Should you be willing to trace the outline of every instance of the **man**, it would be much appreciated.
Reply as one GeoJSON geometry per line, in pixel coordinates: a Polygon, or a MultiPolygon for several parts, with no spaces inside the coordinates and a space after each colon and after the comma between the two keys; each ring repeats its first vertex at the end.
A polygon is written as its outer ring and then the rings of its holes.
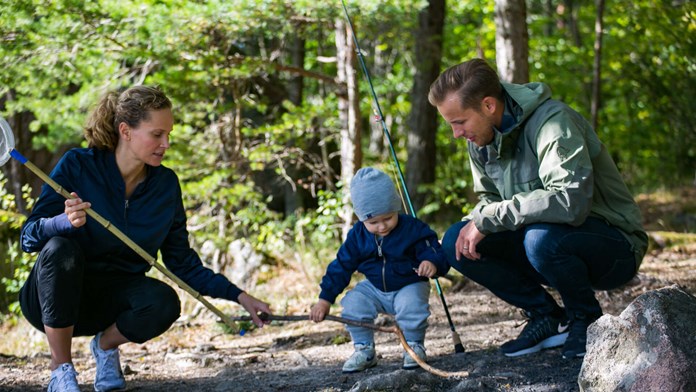
{"type": "Polygon", "coordinates": [[[429,100],[452,128],[454,138],[466,138],[475,191],[480,200],[469,215],[449,228],[443,240],[443,248],[450,264],[464,275],[489,289],[498,297],[523,310],[529,321],[518,337],[503,344],[500,349],[506,356],[517,356],[563,345],[562,354],[565,358],[583,357],[585,353],[587,327],[603,314],[593,290],[612,289],[628,282],[636,273],[647,248],[647,236],[641,225],[640,212],[610,156],[587,121],[567,105],[552,99],[549,87],[541,83],[519,85],[500,82],[498,75],[484,60],[474,59],[446,69],[431,86],[429,100]],[[544,286],[550,286],[558,291],[565,307],[560,307],[544,286]]]}

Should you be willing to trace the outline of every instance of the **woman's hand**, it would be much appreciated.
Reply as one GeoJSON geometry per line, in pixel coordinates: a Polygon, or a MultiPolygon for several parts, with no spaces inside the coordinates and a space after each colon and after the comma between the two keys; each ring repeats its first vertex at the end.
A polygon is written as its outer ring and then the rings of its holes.
{"type": "Polygon", "coordinates": [[[264,321],[259,318],[258,313],[261,312],[271,315],[272,312],[268,304],[244,292],[242,292],[237,299],[238,303],[246,310],[248,311],[254,323],[257,327],[262,328],[264,324],[271,322],[269,321],[264,321]]]}
{"type": "Polygon", "coordinates": [[[91,207],[91,203],[81,200],[75,192],[70,193],[74,198],[65,200],[65,209],[64,211],[67,216],[69,221],[73,227],[77,228],[82,226],[86,224],[87,218],[86,210],[91,207]]]}

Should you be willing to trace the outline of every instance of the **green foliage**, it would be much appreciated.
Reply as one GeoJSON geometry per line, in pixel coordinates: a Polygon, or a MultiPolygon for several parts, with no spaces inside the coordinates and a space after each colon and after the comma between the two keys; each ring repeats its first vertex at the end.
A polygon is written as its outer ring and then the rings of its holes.
{"type": "MultiPolygon", "coordinates": [[[[696,51],[696,40],[693,33],[696,29],[694,2],[634,1],[607,6],[605,11],[602,59],[602,105],[597,132],[612,154],[629,184],[637,189],[655,189],[664,184],[682,183],[692,179],[696,165],[696,127],[692,119],[696,104],[694,99],[696,62],[693,55],[696,51]]],[[[589,119],[591,96],[595,9],[591,4],[576,4],[577,36],[572,33],[568,9],[559,8],[545,18],[532,17],[530,25],[530,67],[532,79],[547,82],[552,88],[555,97],[565,101],[589,119]],[[548,32],[549,23],[557,27],[548,32]]]]}
{"type": "MultiPolygon", "coordinates": [[[[19,233],[25,217],[17,211],[14,195],[5,192],[6,179],[0,171],[0,204],[2,208],[0,212],[0,254],[5,255],[0,265],[0,315],[5,314],[8,310],[10,315],[18,316],[21,312],[18,301],[18,294],[23,284],[27,279],[33,264],[33,256],[21,251],[19,240],[19,233]]],[[[29,197],[30,191],[26,185],[23,189],[25,199],[31,208],[31,201],[29,197]]]]}
{"type": "Polygon", "coordinates": [[[604,109],[601,114],[600,134],[614,152],[620,167],[631,183],[642,189],[654,189],[660,185],[684,183],[693,179],[696,161],[696,124],[693,120],[693,114],[696,110],[696,79],[694,75],[696,71],[696,6],[695,2],[639,1],[624,4],[620,12],[613,10],[607,16],[607,34],[605,39],[604,86],[604,109]]]}
{"type": "Polygon", "coordinates": [[[449,67],[471,58],[480,57],[492,61],[495,57],[495,35],[494,12],[494,1],[490,0],[474,0],[476,1],[458,2],[448,5],[446,17],[443,67],[449,67]]]}
{"type": "Polygon", "coordinates": [[[344,334],[338,334],[331,338],[331,344],[335,345],[339,345],[347,343],[351,341],[350,337],[348,335],[344,334]]]}
{"type": "MultiPolygon", "coordinates": [[[[330,253],[335,253],[338,249],[341,239],[341,229],[338,217],[343,206],[341,192],[321,191],[318,193],[319,205],[317,209],[313,211],[308,211],[296,220],[294,227],[295,235],[295,245],[307,249],[324,249],[328,246],[331,250],[330,253]]],[[[317,257],[317,261],[326,261],[325,257],[317,257]]]]}
{"type": "MultiPolygon", "coordinates": [[[[223,253],[234,238],[245,238],[272,263],[280,263],[293,254],[317,267],[332,257],[340,244],[339,212],[343,202],[339,173],[340,128],[338,97],[343,91],[335,82],[336,71],[335,22],[346,18],[337,1],[231,0],[196,2],[181,0],[55,0],[0,0],[0,93],[2,114],[33,113],[31,144],[36,148],[44,146],[52,150],[80,143],[85,116],[101,94],[108,89],[140,83],[159,84],[174,102],[176,124],[165,163],[179,174],[194,247],[210,241],[223,253]],[[293,47],[299,38],[305,47],[302,74],[295,69],[293,47]],[[303,197],[296,211],[283,208],[288,187],[303,197]],[[303,90],[294,92],[292,82],[303,75],[303,90]],[[289,98],[295,94],[303,98],[299,101],[289,98]]],[[[692,180],[696,163],[695,97],[696,5],[691,1],[638,1],[615,3],[606,9],[602,72],[603,78],[599,133],[631,186],[648,189],[692,180]]],[[[410,94],[418,53],[413,53],[413,32],[427,0],[360,0],[346,2],[381,108],[389,126],[397,156],[402,164],[407,160],[407,119],[411,113],[410,94]]],[[[590,118],[595,8],[592,2],[555,2],[529,0],[530,79],[549,83],[554,95],[590,118]]],[[[428,197],[419,214],[435,226],[448,224],[466,214],[474,203],[465,142],[453,139],[449,128],[443,123],[437,133],[436,183],[422,186],[428,197]]],[[[447,2],[443,67],[447,67],[476,56],[495,61],[494,0],[447,2]]],[[[372,94],[362,69],[358,68],[365,139],[363,165],[391,166],[391,156],[385,148],[368,150],[368,133],[374,112],[372,94]]],[[[6,253],[15,273],[5,285],[15,291],[28,270],[29,260],[12,241],[6,253]]],[[[17,233],[22,217],[11,214],[11,195],[3,194],[2,223],[17,233]]]]}

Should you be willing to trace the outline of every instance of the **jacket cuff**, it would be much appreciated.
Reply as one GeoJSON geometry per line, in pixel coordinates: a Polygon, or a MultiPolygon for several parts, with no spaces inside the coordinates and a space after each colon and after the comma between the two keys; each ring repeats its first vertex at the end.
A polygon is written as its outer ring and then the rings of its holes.
{"type": "Polygon", "coordinates": [[[238,298],[239,296],[243,291],[233,284],[230,284],[230,285],[227,290],[227,299],[231,300],[235,302],[239,303],[238,298]]]}
{"type": "Polygon", "coordinates": [[[323,291],[321,291],[320,295],[319,293],[319,298],[327,301],[332,304],[334,304],[336,298],[337,297],[323,291]]]}
{"type": "Polygon", "coordinates": [[[484,225],[484,220],[485,218],[482,213],[482,208],[478,209],[474,209],[471,214],[471,220],[470,220],[476,227],[478,231],[485,235],[491,234],[490,233],[490,231],[485,228],[484,225]]]}
{"type": "Polygon", "coordinates": [[[46,236],[50,238],[52,237],[71,232],[74,228],[70,222],[66,214],[62,212],[62,214],[55,216],[51,218],[46,218],[43,223],[43,229],[46,236]]]}

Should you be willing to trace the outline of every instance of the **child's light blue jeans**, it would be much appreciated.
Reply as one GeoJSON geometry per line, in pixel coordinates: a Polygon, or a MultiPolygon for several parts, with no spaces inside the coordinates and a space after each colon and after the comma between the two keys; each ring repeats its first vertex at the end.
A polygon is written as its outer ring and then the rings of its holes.
{"type": "MultiPolygon", "coordinates": [[[[429,282],[424,281],[411,284],[399,290],[390,292],[384,292],[376,288],[366,279],[357,284],[355,288],[347,292],[341,302],[343,309],[342,316],[349,319],[367,323],[372,323],[379,313],[395,315],[396,322],[403,332],[407,341],[423,343],[430,313],[429,306],[429,295],[430,287],[429,282]]],[[[362,327],[347,325],[346,327],[354,343],[374,343],[374,330],[362,327]]]]}

